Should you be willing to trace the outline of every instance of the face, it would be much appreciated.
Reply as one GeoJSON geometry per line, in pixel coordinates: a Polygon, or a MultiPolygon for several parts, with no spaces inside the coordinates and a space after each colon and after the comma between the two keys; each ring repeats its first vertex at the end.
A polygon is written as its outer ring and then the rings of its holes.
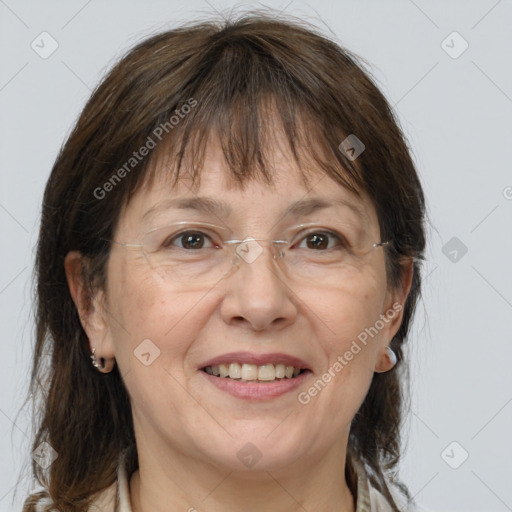
{"type": "MultiPolygon", "coordinates": [[[[91,343],[105,357],[114,357],[130,394],[138,445],[231,470],[250,468],[249,457],[261,457],[256,468],[270,470],[288,467],[300,459],[314,463],[331,451],[342,453],[346,446],[350,423],[365,397],[375,370],[385,364],[384,349],[399,327],[405,290],[391,290],[387,285],[383,247],[376,248],[357,266],[349,266],[340,274],[345,278],[310,279],[299,277],[274,260],[271,248],[262,242],[263,252],[253,262],[242,261],[215,283],[174,279],[168,269],[155,268],[141,249],[114,245],[108,264],[106,289],[100,293],[94,320],[86,326],[91,343]],[[261,381],[245,382],[217,375],[221,363],[237,374],[237,362],[247,378],[261,377],[261,381]],[[279,377],[288,365],[304,370],[295,378],[279,377]],[[267,381],[277,372],[279,379],[267,381]]],[[[209,144],[199,187],[193,191],[185,179],[171,190],[164,179],[155,181],[152,187],[138,192],[123,212],[114,240],[138,243],[143,233],[159,226],[182,220],[220,225],[229,230],[229,238],[278,238],[288,227],[308,222],[372,242],[381,242],[377,216],[369,198],[357,196],[319,172],[307,190],[289,153],[278,151],[274,153],[275,187],[254,181],[241,189],[230,180],[218,143],[209,144]],[[145,217],[150,209],[171,199],[202,196],[221,201],[231,208],[231,213],[176,209],[166,206],[145,217]],[[286,217],[283,213],[293,202],[317,198],[335,205],[286,217]]]]}

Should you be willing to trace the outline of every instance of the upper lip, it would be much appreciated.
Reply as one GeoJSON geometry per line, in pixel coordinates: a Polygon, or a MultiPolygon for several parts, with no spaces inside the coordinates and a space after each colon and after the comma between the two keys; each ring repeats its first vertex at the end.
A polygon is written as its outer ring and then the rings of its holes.
{"type": "Polygon", "coordinates": [[[301,369],[310,369],[309,365],[303,360],[297,357],[282,353],[276,353],[258,354],[250,352],[233,352],[231,353],[223,354],[206,361],[199,366],[200,369],[210,366],[237,362],[241,364],[253,364],[260,366],[267,364],[282,364],[301,369]]]}

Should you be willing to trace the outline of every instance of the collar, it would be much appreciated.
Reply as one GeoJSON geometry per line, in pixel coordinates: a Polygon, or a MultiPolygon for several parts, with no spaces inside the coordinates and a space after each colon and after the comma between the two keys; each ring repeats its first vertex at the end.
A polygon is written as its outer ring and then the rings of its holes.
{"type": "Polygon", "coordinates": [[[347,449],[346,467],[347,478],[352,494],[356,496],[356,501],[355,512],[372,512],[370,493],[370,487],[366,471],[365,471],[363,463],[356,452],[349,448],[347,449]]]}

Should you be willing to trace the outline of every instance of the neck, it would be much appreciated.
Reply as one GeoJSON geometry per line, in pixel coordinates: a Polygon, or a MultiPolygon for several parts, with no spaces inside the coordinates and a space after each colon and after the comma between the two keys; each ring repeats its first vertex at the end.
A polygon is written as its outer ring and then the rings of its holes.
{"type": "Polygon", "coordinates": [[[355,508],[354,498],[345,480],[345,454],[331,449],[340,456],[334,457],[327,455],[322,460],[298,462],[293,468],[244,472],[231,471],[193,460],[189,457],[174,453],[170,464],[169,459],[158,455],[154,457],[143,456],[145,452],[139,451],[139,469],[132,474],[129,483],[132,512],[171,512],[175,510],[194,512],[206,509],[210,512],[224,512],[239,511],[241,507],[247,512],[270,510],[274,512],[302,512],[306,510],[314,510],[318,512],[354,512],[355,508]]]}

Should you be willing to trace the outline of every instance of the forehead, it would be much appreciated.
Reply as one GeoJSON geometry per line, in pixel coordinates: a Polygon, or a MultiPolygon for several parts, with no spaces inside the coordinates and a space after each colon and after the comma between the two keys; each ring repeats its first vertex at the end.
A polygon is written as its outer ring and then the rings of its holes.
{"type": "Polygon", "coordinates": [[[178,179],[171,184],[172,171],[167,164],[168,158],[155,162],[154,179],[134,195],[121,215],[120,224],[127,223],[132,227],[140,229],[153,227],[157,219],[172,215],[194,215],[228,221],[247,218],[254,221],[280,218],[285,220],[314,215],[324,219],[334,215],[339,215],[370,230],[379,224],[372,201],[363,191],[358,195],[336,181],[312,163],[308,163],[305,169],[300,170],[295,161],[285,149],[276,145],[271,155],[271,182],[257,176],[240,181],[234,179],[228,167],[219,143],[214,139],[205,146],[205,157],[197,179],[193,180],[187,169],[181,171],[178,179]]]}

